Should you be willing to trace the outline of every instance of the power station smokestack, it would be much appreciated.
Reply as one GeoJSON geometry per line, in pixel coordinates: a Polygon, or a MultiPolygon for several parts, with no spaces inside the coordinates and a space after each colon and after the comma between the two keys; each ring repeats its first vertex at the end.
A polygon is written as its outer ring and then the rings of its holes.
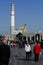
{"type": "Polygon", "coordinates": [[[15,29],[15,17],[14,8],[14,4],[12,2],[11,7],[11,33],[12,35],[15,29]]]}

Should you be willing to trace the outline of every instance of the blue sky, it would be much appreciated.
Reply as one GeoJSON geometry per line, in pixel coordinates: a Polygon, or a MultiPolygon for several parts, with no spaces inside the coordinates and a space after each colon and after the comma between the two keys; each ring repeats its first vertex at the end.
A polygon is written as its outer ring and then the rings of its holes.
{"type": "Polygon", "coordinates": [[[7,33],[5,32],[9,33],[10,31],[10,14],[11,10],[10,12],[11,7],[12,6],[10,6],[12,1],[14,2],[15,6],[15,22],[16,26],[14,27],[18,28],[23,25],[26,24],[28,24],[25,26],[29,29],[28,30],[33,32],[38,31],[43,31],[43,0],[4,0],[0,0],[0,33],[7,33]]]}

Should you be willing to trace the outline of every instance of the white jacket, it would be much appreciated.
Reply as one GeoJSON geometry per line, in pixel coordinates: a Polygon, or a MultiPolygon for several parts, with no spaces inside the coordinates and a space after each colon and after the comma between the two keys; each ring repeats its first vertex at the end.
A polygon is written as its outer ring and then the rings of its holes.
{"type": "Polygon", "coordinates": [[[26,52],[30,52],[31,51],[31,47],[28,43],[28,47],[26,44],[25,46],[25,50],[26,52]]]}

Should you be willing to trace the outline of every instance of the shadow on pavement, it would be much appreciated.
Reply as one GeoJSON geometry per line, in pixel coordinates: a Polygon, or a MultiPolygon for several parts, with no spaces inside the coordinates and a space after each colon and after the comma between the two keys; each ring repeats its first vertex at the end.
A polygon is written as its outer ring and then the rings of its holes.
{"type": "Polygon", "coordinates": [[[35,61],[32,59],[28,59],[28,60],[24,58],[16,58],[19,60],[31,61],[35,61]]]}

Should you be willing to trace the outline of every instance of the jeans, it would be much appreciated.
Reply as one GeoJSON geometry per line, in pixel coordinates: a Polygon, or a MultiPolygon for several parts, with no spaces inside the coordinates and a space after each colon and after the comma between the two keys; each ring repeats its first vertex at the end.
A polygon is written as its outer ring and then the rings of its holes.
{"type": "Polygon", "coordinates": [[[35,54],[35,61],[38,61],[39,59],[39,54],[35,54]]]}
{"type": "Polygon", "coordinates": [[[30,52],[26,52],[26,60],[29,60],[30,58],[30,52]]]}

